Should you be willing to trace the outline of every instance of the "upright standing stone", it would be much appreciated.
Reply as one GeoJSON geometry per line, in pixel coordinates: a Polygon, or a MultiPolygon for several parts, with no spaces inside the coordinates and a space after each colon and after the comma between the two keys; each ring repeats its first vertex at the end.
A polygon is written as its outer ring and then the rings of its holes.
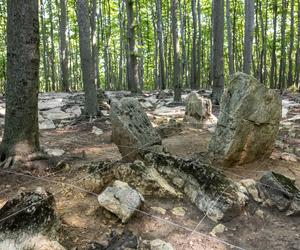
{"type": "Polygon", "coordinates": [[[223,165],[228,166],[238,164],[243,164],[266,158],[271,155],[279,129],[279,125],[281,117],[282,107],[281,100],[278,94],[273,90],[268,89],[254,78],[244,73],[236,73],[233,77],[227,90],[223,95],[219,117],[216,130],[211,140],[209,147],[209,151],[217,158],[222,159],[223,165]]]}
{"type": "Polygon", "coordinates": [[[143,149],[149,148],[155,145],[161,145],[161,139],[157,132],[153,127],[149,119],[141,106],[137,100],[133,98],[124,98],[120,101],[114,101],[112,102],[110,114],[112,126],[112,140],[118,147],[122,155],[126,160],[133,161],[139,157],[140,153],[143,149]]]}

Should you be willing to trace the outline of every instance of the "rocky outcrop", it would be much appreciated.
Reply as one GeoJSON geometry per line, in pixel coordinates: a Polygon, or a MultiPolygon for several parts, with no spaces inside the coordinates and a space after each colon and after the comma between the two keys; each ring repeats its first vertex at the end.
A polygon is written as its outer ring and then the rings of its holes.
{"type": "Polygon", "coordinates": [[[64,248],[55,240],[58,238],[59,222],[54,210],[54,197],[48,192],[40,188],[39,188],[34,192],[30,192],[22,193],[15,198],[6,202],[4,206],[0,210],[0,249],[20,250],[27,249],[39,250],[44,249],[63,250],[64,248]]]}
{"type": "Polygon", "coordinates": [[[153,127],[149,119],[141,106],[137,100],[133,98],[123,98],[120,102],[116,100],[112,101],[110,114],[112,126],[112,140],[118,147],[124,159],[131,161],[136,160],[140,155],[141,149],[149,148],[155,145],[161,145],[161,139],[157,132],[153,127]]]}
{"type": "Polygon", "coordinates": [[[295,186],[295,182],[283,175],[273,172],[268,172],[263,175],[258,186],[262,197],[268,205],[277,207],[281,211],[286,211],[288,215],[300,215],[300,190],[295,186]]]}
{"type": "Polygon", "coordinates": [[[150,153],[145,156],[145,158],[149,164],[153,164],[160,174],[176,186],[180,190],[187,195],[190,199],[202,212],[206,213],[208,217],[214,221],[218,221],[222,220],[226,221],[241,214],[242,211],[248,199],[247,192],[244,188],[225,176],[223,173],[209,165],[199,160],[183,159],[164,154],[154,153],[150,153]]]}
{"type": "Polygon", "coordinates": [[[139,208],[144,200],[143,196],[135,190],[131,188],[128,184],[120,181],[115,181],[112,187],[108,187],[98,196],[98,200],[101,206],[114,214],[121,219],[122,223],[126,223],[134,213],[136,211],[134,210],[139,208]]]}
{"type": "Polygon", "coordinates": [[[254,78],[243,73],[236,73],[233,77],[227,90],[223,95],[221,105],[220,114],[215,132],[210,142],[209,149],[213,156],[219,159],[226,166],[231,166],[237,164],[245,164],[257,160],[267,158],[271,155],[279,129],[279,123],[281,118],[282,106],[279,95],[273,90],[268,89],[254,78]]]}

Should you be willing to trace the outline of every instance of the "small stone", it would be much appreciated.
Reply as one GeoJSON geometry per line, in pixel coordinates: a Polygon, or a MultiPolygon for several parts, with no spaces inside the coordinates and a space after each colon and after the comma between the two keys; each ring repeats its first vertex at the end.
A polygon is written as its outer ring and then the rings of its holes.
{"type": "Polygon", "coordinates": [[[98,136],[102,135],[103,134],[103,130],[95,126],[93,126],[92,131],[92,133],[98,136]]]}
{"type": "Polygon", "coordinates": [[[226,228],[223,224],[219,224],[215,226],[210,233],[212,236],[216,237],[216,234],[220,234],[224,232],[226,228]]]}
{"type": "Polygon", "coordinates": [[[156,239],[150,242],[150,249],[153,250],[175,250],[171,244],[166,242],[159,239],[156,239]]]}
{"type": "Polygon", "coordinates": [[[157,213],[164,215],[166,214],[166,210],[164,208],[158,207],[151,207],[151,211],[152,210],[157,213]]]}
{"type": "Polygon", "coordinates": [[[248,192],[252,197],[255,201],[260,202],[264,201],[259,197],[259,193],[256,185],[256,181],[252,179],[243,179],[245,180],[241,180],[240,183],[246,188],[248,192]]]}
{"type": "Polygon", "coordinates": [[[264,219],[265,215],[264,217],[264,213],[261,209],[257,209],[259,210],[256,210],[255,215],[262,219],[264,219]]]}
{"type": "Polygon", "coordinates": [[[61,149],[53,148],[55,149],[48,149],[50,148],[44,150],[45,152],[46,153],[51,156],[58,157],[63,156],[61,155],[65,154],[65,151],[61,149]]]}
{"type": "Polygon", "coordinates": [[[172,214],[173,214],[177,216],[181,216],[181,217],[185,216],[186,211],[185,210],[183,207],[175,207],[174,209],[173,207],[172,214]]]}
{"type": "Polygon", "coordinates": [[[52,120],[46,119],[42,120],[40,120],[39,123],[39,128],[40,130],[55,129],[56,127],[52,120]]]}
{"type": "Polygon", "coordinates": [[[177,186],[178,188],[182,188],[183,187],[185,182],[182,178],[176,177],[174,178],[173,179],[173,184],[177,186]]]}

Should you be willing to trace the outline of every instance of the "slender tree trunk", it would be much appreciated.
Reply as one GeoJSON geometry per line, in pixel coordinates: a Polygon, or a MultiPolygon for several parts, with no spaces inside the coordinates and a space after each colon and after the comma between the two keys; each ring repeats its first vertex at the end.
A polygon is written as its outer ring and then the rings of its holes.
{"type": "Polygon", "coordinates": [[[295,72],[295,79],[296,85],[299,91],[300,84],[299,86],[300,74],[300,1],[298,0],[297,0],[298,8],[298,23],[297,40],[297,48],[296,55],[295,72]]]}
{"type": "Polygon", "coordinates": [[[164,47],[164,41],[163,32],[162,13],[162,4],[161,0],[157,0],[156,2],[157,12],[157,28],[158,38],[159,44],[158,42],[159,52],[159,88],[161,89],[165,89],[165,70],[164,47]]]}
{"type": "Polygon", "coordinates": [[[55,91],[56,89],[56,85],[55,68],[55,55],[54,38],[54,22],[53,17],[52,4],[50,0],[48,3],[49,10],[50,24],[50,40],[51,44],[50,59],[51,73],[51,77],[52,91],[55,91]]]}
{"type": "Polygon", "coordinates": [[[120,51],[119,68],[119,89],[121,89],[123,84],[123,63],[124,45],[123,41],[124,39],[124,16],[123,14],[124,10],[124,6],[125,2],[123,0],[119,0],[119,19],[120,37],[120,51]]]}
{"type": "Polygon", "coordinates": [[[172,0],[172,5],[171,9],[172,15],[172,26],[173,46],[173,59],[174,61],[173,76],[174,96],[174,101],[181,101],[181,93],[180,72],[180,61],[179,63],[180,53],[179,43],[178,32],[178,22],[177,18],[178,10],[178,0],[172,0]]]}
{"type": "Polygon", "coordinates": [[[92,0],[92,8],[90,21],[91,27],[91,31],[92,51],[93,68],[94,76],[94,83],[96,87],[100,86],[99,69],[99,50],[97,42],[97,24],[96,20],[97,16],[97,0],[92,0]]]}
{"type": "Polygon", "coordinates": [[[229,68],[229,73],[230,75],[234,74],[234,58],[232,44],[232,30],[231,26],[230,9],[230,0],[226,0],[226,14],[227,32],[228,46],[228,50],[229,68]]]}
{"type": "Polygon", "coordinates": [[[251,70],[252,58],[253,36],[254,28],[254,0],[245,0],[245,24],[244,47],[244,64],[243,71],[248,74],[250,74],[251,70]]]}
{"type": "Polygon", "coordinates": [[[196,4],[196,0],[191,0],[191,4],[193,21],[193,30],[192,49],[192,53],[191,72],[190,85],[191,89],[196,89],[198,88],[197,75],[197,19],[196,4]]]}
{"type": "Polygon", "coordinates": [[[6,109],[4,135],[1,147],[1,161],[10,156],[16,155],[25,157],[32,152],[39,150],[38,115],[38,97],[39,75],[39,22],[38,9],[39,7],[38,0],[28,0],[24,1],[14,0],[7,0],[7,82],[6,89],[6,109]]]}
{"type": "Polygon", "coordinates": [[[288,4],[287,0],[282,0],[282,11],[281,30],[281,58],[280,63],[279,82],[279,87],[280,89],[284,89],[286,86],[286,26],[287,10],[288,4]]]}
{"type": "Polygon", "coordinates": [[[272,88],[276,88],[277,83],[276,80],[276,67],[277,63],[276,52],[276,48],[277,30],[277,23],[278,9],[277,0],[274,0],[273,3],[273,10],[274,14],[273,21],[273,31],[272,50],[272,57],[271,61],[270,78],[270,87],[272,88]]]}
{"type": "Polygon", "coordinates": [[[69,92],[69,76],[68,59],[68,55],[67,35],[66,31],[67,27],[67,11],[66,0],[60,0],[60,8],[61,12],[60,17],[60,59],[61,67],[62,79],[61,84],[62,82],[61,90],[67,92],[69,92]]]}
{"type": "Polygon", "coordinates": [[[224,0],[213,0],[213,85],[212,100],[214,104],[219,104],[224,90],[224,33],[224,0]]]}
{"type": "Polygon", "coordinates": [[[88,0],[77,0],[77,17],[79,29],[80,56],[81,60],[81,64],[85,97],[85,110],[86,114],[90,117],[98,115],[99,110],[97,101],[97,97],[96,88],[94,80],[93,63],[91,51],[91,41],[90,22],[88,4],[88,0]]]}
{"type": "Polygon", "coordinates": [[[197,59],[198,63],[197,74],[197,79],[198,83],[202,85],[201,82],[202,79],[201,74],[201,67],[202,63],[201,61],[202,55],[202,51],[204,47],[202,47],[202,31],[201,24],[202,26],[201,19],[201,2],[202,1],[198,0],[197,6],[198,28],[198,36],[197,53],[197,59]]]}
{"type": "Polygon", "coordinates": [[[294,49],[294,5],[295,1],[293,0],[291,0],[291,21],[290,28],[291,26],[290,35],[290,40],[289,53],[288,58],[289,62],[288,79],[288,87],[293,85],[294,84],[293,73],[293,62],[292,57],[294,49]]]}
{"type": "Polygon", "coordinates": [[[133,93],[137,93],[139,88],[138,83],[139,85],[138,68],[137,55],[135,37],[135,31],[134,12],[133,8],[134,4],[134,0],[126,0],[127,14],[127,25],[128,45],[129,49],[128,56],[128,60],[129,64],[128,67],[129,79],[128,85],[133,93]]]}
{"type": "Polygon", "coordinates": [[[138,28],[138,51],[139,55],[138,68],[138,77],[139,81],[138,85],[142,91],[144,87],[144,46],[144,40],[142,30],[142,20],[140,12],[141,10],[140,5],[140,1],[136,1],[136,11],[138,23],[139,23],[138,28]]]}
{"type": "Polygon", "coordinates": [[[42,34],[43,52],[43,69],[45,84],[45,91],[48,92],[49,92],[50,88],[49,79],[49,74],[48,55],[48,49],[46,32],[45,19],[45,5],[43,0],[40,0],[41,12],[41,18],[42,34]]]}

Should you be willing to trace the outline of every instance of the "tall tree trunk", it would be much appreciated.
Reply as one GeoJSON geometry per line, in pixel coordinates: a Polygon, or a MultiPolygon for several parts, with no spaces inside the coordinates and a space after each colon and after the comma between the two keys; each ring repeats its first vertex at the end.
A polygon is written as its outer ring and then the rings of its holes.
{"type": "Polygon", "coordinates": [[[243,71],[248,74],[250,74],[251,70],[252,58],[253,36],[254,28],[254,0],[245,0],[245,26],[244,45],[244,64],[243,71]]]}
{"type": "Polygon", "coordinates": [[[90,23],[88,3],[88,0],[77,0],[77,17],[79,29],[79,39],[81,64],[85,97],[85,111],[88,117],[96,116],[98,114],[99,110],[97,102],[97,97],[96,88],[94,80],[93,63],[91,51],[91,40],[90,23]]]}
{"type": "Polygon", "coordinates": [[[51,77],[52,91],[55,91],[56,89],[56,85],[55,68],[55,55],[54,38],[54,24],[52,7],[52,3],[50,0],[48,3],[50,22],[50,36],[51,48],[50,55],[51,77]]]}
{"type": "Polygon", "coordinates": [[[164,46],[163,28],[162,15],[162,4],[161,0],[157,0],[156,2],[157,12],[157,28],[158,38],[159,44],[158,42],[159,52],[159,88],[161,89],[165,89],[166,86],[165,81],[165,69],[164,46]]]}
{"type": "Polygon", "coordinates": [[[288,4],[287,0],[282,0],[282,11],[281,30],[281,58],[280,63],[279,82],[279,87],[280,89],[284,89],[286,86],[286,26],[287,10],[288,4]]]}
{"type": "Polygon", "coordinates": [[[128,45],[129,49],[128,58],[128,74],[129,80],[128,84],[129,88],[133,93],[137,93],[139,88],[138,83],[139,85],[138,70],[137,53],[136,49],[135,34],[134,9],[133,11],[134,1],[135,0],[126,0],[127,14],[127,27],[128,45]]]}
{"type": "Polygon", "coordinates": [[[229,68],[229,73],[230,75],[234,74],[234,59],[232,43],[232,30],[231,26],[230,9],[230,0],[226,0],[226,14],[227,32],[228,46],[228,50],[229,68]]]}
{"type": "Polygon", "coordinates": [[[68,58],[68,54],[67,35],[66,31],[67,25],[67,11],[66,0],[60,0],[60,8],[61,12],[60,19],[60,59],[61,67],[62,79],[61,84],[62,82],[61,90],[67,92],[69,92],[69,77],[68,58]]]}
{"type": "Polygon", "coordinates": [[[224,0],[213,0],[213,85],[212,100],[214,104],[219,104],[224,90],[224,33],[224,0]]]}
{"type": "Polygon", "coordinates": [[[202,1],[198,0],[197,6],[198,28],[198,36],[197,53],[197,59],[198,63],[197,74],[197,80],[200,86],[202,78],[201,76],[201,72],[202,60],[201,62],[202,55],[202,51],[204,47],[202,47],[202,39],[201,16],[201,2],[202,1]]]}
{"type": "Polygon", "coordinates": [[[298,88],[299,91],[300,89],[299,81],[300,79],[300,1],[298,0],[297,0],[298,8],[298,17],[297,19],[298,23],[297,40],[297,48],[296,55],[295,72],[295,81],[296,85],[298,88]]]}
{"type": "Polygon", "coordinates": [[[294,84],[293,73],[293,62],[292,57],[294,49],[294,2],[295,4],[294,0],[291,0],[291,21],[290,28],[291,26],[290,35],[290,40],[289,53],[288,58],[289,62],[288,79],[288,87],[293,85],[294,84]]]}
{"type": "Polygon", "coordinates": [[[50,91],[49,77],[49,73],[48,54],[48,48],[46,32],[45,17],[45,5],[44,0],[40,0],[41,12],[41,18],[42,34],[43,52],[43,69],[45,84],[45,91],[48,92],[50,91]]]}
{"type": "Polygon", "coordinates": [[[124,45],[123,41],[124,39],[124,16],[123,14],[124,10],[124,6],[125,2],[123,0],[119,0],[119,10],[118,17],[119,21],[120,37],[120,51],[119,68],[119,89],[122,89],[123,83],[123,63],[124,45]]]}
{"type": "Polygon", "coordinates": [[[276,67],[277,63],[276,52],[276,48],[277,30],[277,23],[278,9],[277,0],[274,0],[273,3],[273,11],[274,15],[273,20],[273,31],[272,50],[272,57],[271,61],[270,78],[270,87],[272,88],[276,88],[277,84],[276,79],[276,67]]]}
{"type": "Polygon", "coordinates": [[[97,41],[97,27],[96,23],[97,13],[97,0],[92,0],[92,8],[90,21],[91,27],[91,31],[92,51],[93,68],[94,76],[94,82],[95,86],[99,87],[100,86],[99,71],[99,51],[97,41]]]}
{"type": "Polygon", "coordinates": [[[24,1],[14,0],[7,0],[7,7],[7,74],[6,97],[6,109],[4,135],[1,147],[1,161],[8,157],[17,155],[24,157],[33,152],[39,150],[38,115],[38,97],[39,75],[39,31],[38,0],[28,0],[24,1]]]}
{"type": "Polygon", "coordinates": [[[136,17],[138,21],[139,25],[138,26],[138,52],[139,56],[138,65],[138,77],[139,81],[138,85],[142,91],[144,87],[144,40],[142,30],[143,25],[142,24],[142,18],[140,12],[141,10],[140,5],[140,1],[136,1],[136,12],[137,16],[136,17]]]}
{"type": "Polygon", "coordinates": [[[198,88],[197,75],[197,19],[196,4],[196,0],[191,0],[192,15],[193,21],[193,30],[192,49],[192,53],[191,72],[190,85],[191,89],[196,89],[198,88]]]}
{"type": "Polygon", "coordinates": [[[173,70],[173,76],[174,96],[174,101],[181,101],[181,93],[180,72],[180,64],[179,60],[180,54],[179,42],[178,33],[178,22],[177,18],[178,6],[178,0],[172,0],[172,5],[171,9],[172,15],[172,26],[173,46],[173,61],[174,65],[173,70]]]}

